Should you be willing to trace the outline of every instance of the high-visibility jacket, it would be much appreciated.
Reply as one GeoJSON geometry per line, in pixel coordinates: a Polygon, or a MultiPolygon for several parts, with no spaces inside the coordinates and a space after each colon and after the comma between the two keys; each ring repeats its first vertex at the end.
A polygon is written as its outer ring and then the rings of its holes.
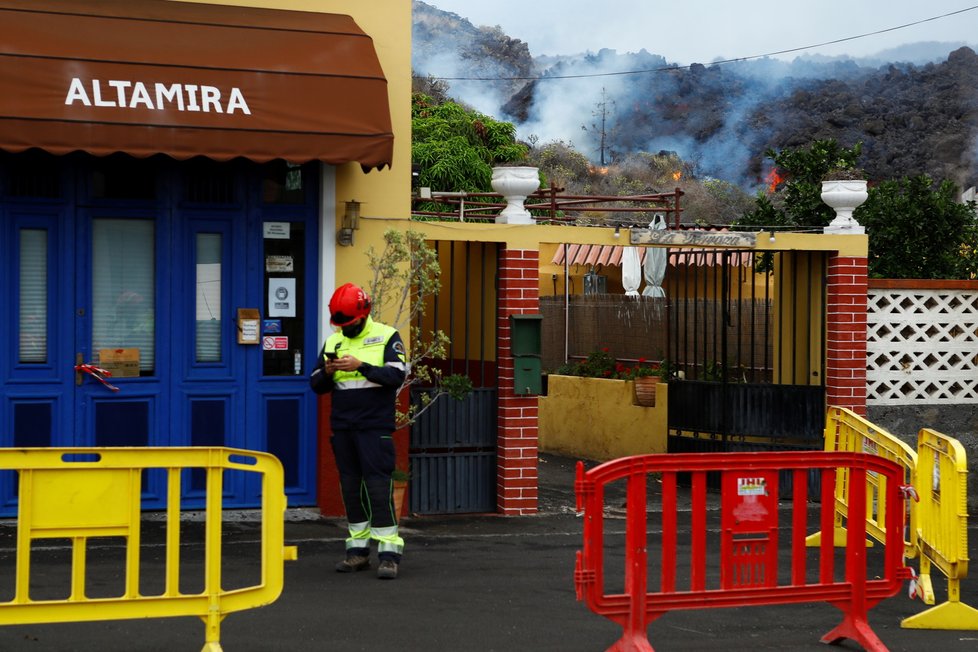
{"type": "Polygon", "coordinates": [[[332,392],[331,424],[332,430],[353,429],[395,429],[396,394],[406,375],[406,363],[403,342],[397,330],[389,326],[374,321],[368,316],[360,334],[353,338],[345,337],[339,330],[327,338],[309,382],[316,393],[332,392]],[[331,377],[323,372],[326,351],[336,352],[340,356],[351,355],[363,362],[356,371],[337,371],[331,377]]]}

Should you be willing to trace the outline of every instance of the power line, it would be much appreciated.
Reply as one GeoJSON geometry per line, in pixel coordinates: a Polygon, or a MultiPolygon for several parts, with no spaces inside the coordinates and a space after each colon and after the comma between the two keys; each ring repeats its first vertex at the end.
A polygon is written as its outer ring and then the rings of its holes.
{"type": "MultiPolygon", "coordinates": [[[[895,31],[946,18],[978,9],[978,4],[966,8],[901,25],[843,38],[837,39],[816,44],[759,54],[710,62],[710,65],[719,65],[746,61],[828,46],[895,31]]],[[[678,71],[691,68],[695,63],[683,66],[675,65],[655,68],[613,72],[566,75],[535,76],[493,77],[431,77],[435,79],[445,81],[541,81],[603,77],[678,71]]]]}

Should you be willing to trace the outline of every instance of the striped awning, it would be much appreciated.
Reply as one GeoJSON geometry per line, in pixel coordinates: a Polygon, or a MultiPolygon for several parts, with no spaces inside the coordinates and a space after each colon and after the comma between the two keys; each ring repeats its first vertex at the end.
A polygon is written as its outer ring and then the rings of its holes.
{"type": "MultiPolygon", "coordinates": [[[[568,265],[582,265],[590,267],[605,266],[620,266],[624,249],[624,245],[590,245],[571,244],[558,246],[555,254],[550,263],[557,265],[563,265],[565,261],[565,252],[568,265]]],[[[706,266],[711,267],[720,264],[722,254],[729,255],[729,265],[749,267],[753,266],[753,252],[733,251],[717,248],[686,247],[681,249],[671,248],[668,260],[669,266],[706,266]]],[[[648,247],[639,247],[639,259],[643,263],[648,247]]]]}

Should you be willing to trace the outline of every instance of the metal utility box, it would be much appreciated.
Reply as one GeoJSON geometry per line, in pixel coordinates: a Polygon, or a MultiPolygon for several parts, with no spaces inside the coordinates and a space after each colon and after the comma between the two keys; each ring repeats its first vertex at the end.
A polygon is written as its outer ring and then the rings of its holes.
{"type": "Polygon", "coordinates": [[[514,357],[527,356],[540,356],[542,352],[542,342],[541,329],[543,316],[539,314],[515,314],[510,316],[511,326],[511,347],[514,357]]]}
{"type": "Polygon", "coordinates": [[[511,332],[511,348],[514,359],[514,393],[518,395],[539,395],[542,390],[542,342],[541,329],[543,316],[539,314],[516,314],[510,316],[511,332]]]}
{"type": "Polygon", "coordinates": [[[514,394],[519,395],[539,395],[542,391],[542,373],[541,358],[525,356],[514,359],[514,394]]]}

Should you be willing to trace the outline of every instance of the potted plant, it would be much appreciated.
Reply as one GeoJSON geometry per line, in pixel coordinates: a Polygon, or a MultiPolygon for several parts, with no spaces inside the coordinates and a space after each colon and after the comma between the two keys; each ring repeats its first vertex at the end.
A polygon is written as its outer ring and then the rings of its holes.
{"type": "Polygon", "coordinates": [[[661,375],[661,368],[657,365],[645,365],[645,358],[640,358],[637,365],[630,370],[628,377],[633,380],[635,393],[635,404],[637,405],[650,407],[655,405],[656,384],[660,381],[661,375]]]}

